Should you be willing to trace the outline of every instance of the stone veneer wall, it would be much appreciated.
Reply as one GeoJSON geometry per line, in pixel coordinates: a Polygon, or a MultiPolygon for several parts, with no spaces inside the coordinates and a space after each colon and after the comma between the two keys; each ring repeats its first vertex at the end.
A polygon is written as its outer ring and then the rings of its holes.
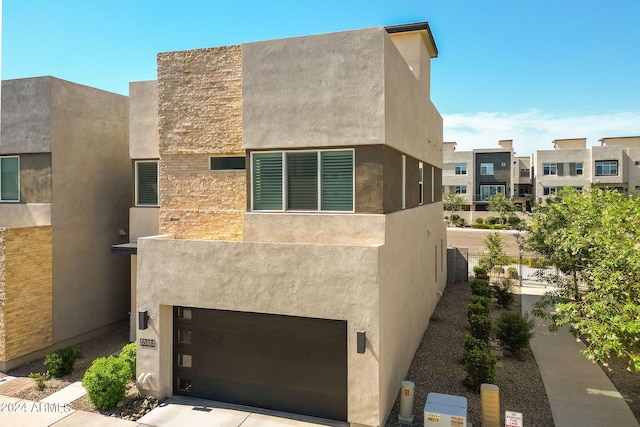
{"type": "Polygon", "coordinates": [[[52,345],[52,226],[35,226],[31,227],[0,228],[0,362],[5,362],[52,345]]]}
{"type": "Polygon", "coordinates": [[[242,69],[241,46],[228,46],[216,48],[164,53],[158,55],[158,76],[160,159],[160,234],[170,234],[181,239],[242,240],[242,217],[246,204],[246,177],[244,171],[231,172],[209,171],[209,157],[213,155],[245,155],[242,143],[242,69]]]}

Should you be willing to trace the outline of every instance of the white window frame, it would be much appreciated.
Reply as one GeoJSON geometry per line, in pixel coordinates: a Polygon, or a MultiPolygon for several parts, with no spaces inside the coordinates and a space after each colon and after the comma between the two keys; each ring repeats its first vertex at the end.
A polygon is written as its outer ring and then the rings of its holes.
{"type": "Polygon", "coordinates": [[[457,194],[467,194],[467,185],[458,185],[454,186],[454,192],[457,194]]]}
{"type": "Polygon", "coordinates": [[[584,173],[584,162],[577,162],[575,172],[576,170],[576,175],[583,175],[584,173]]]}
{"type": "Polygon", "coordinates": [[[261,213],[286,212],[323,213],[329,213],[346,214],[355,212],[355,178],[356,174],[355,165],[355,148],[346,148],[328,149],[302,150],[282,150],[260,151],[251,152],[250,157],[251,173],[250,177],[251,181],[251,212],[261,213]],[[331,152],[334,151],[352,151],[352,205],[353,209],[350,211],[337,211],[321,210],[322,202],[320,189],[321,189],[320,175],[321,171],[320,166],[321,165],[320,158],[322,152],[331,152]],[[293,210],[285,208],[288,204],[287,193],[287,153],[317,153],[318,157],[318,209],[314,210],[293,210]],[[254,188],[255,182],[253,164],[253,159],[255,154],[267,154],[270,153],[279,153],[282,157],[282,209],[272,210],[254,210],[254,188]]]}
{"type": "Polygon", "coordinates": [[[502,190],[501,194],[505,195],[506,198],[506,186],[503,184],[482,184],[484,185],[480,185],[480,197],[481,201],[488,201],[491,196],[495,194],[499,193],[498,188],[501,188],[502,190]],[[483,188],[487,188],[489,189],[489,193],[486,199],[483,195],[483,188]],[[492,187],[496,187],[496,190],[492,195],[490,191],[492,187]]]}
{"type": "Polygon", "coordinates": [[[160,207],[160,190],[159,181],[160,177],[159,160],[135,160],[135,194],[134,207],[160,207]],[[157,204],[142,204],[138,203],[138,199],[139,193],[138,194],[139,186],[138,165],[142,163],[155,163],[157,168],[156,186],[157,186],[157,204]]]}
{"type": "Polygon", "coordinates": [[[424,203],[424,166],[423,162],[419,162],[419,183],[418,181],[419,187],[419,205],[423,205],[424,203]]]}
{"type": "Polygon", "coordinates": [[[484,176],[493,176],[494,174],[494,164],[492,163],[481,163],[480,168],[480,174],[484,176]]]}
{"type": "MultiPolygon", "coordinates": [[[[18,173],[17,177],[18,195],[17,199],[13,200],[5,200],[0,198],[0,202],[3,203],[20,203],[21,197],[20,199],[21,194],[20,169],[20,157],[17,155],[9,155],[5,156],[0,156],[0,158],[6,158],[4,159],[12,158],[16,158],[18,162],[18,173]]],[[[0,169],[1,167],[1,161],[0,163],[0,169]]],[[[1,176],[0,174],[0,178],[1,180],[1,176]]],[[[1,169],[0,172],[1,174],[1,169]]]]}
{"type": "Polygon", "coordinates": [[[618,160],[595,160],[595,176],[619,176],[619,164],[618,160]],[[602,173],[603,169],[605,166],[610,172],[614,163],[615,165],[615,174],[611,173],[602,173]],[[598,173],[598,167],[600,165],[601,173],[598,173]]]}
{"type": "Polygon", "coordinates": [[[557,163],[543,163],[543,175],[547,176],[552,175],[557,175],[557,163]]]}
{"type": "Polygon", "coordinates": [[[456,163],[454,168],[455,174],[456,175],[466,175],[467,173],[467,163],[456,163]]]}

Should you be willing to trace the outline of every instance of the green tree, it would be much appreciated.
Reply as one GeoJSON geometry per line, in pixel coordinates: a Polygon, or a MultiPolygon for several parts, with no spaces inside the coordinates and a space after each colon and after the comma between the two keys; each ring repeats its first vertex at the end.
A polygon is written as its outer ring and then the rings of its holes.
{"type": "Polygon", "coordinates": [[[458,194],[453,191],[450,191],[443,194],[443,209],[447,211],[451,211],[452,214],[449,219],[450,224],[452,222],[452,218],[454,213],[460,211],[465,203],[464,199],[458,194]]]}
{"type": "Polygon", "coordinates": [[[506,224],[509,214],[514,213],[515,209],[513,202],[505,197],[502,193],[497,193],[489,197],[489,210],[493,211],[498,213],[502,224],[506,224]]]}
{"type": "Polygon", "coordinates": [[[502,236],[499,232],[489,232],[483,242],[487,251],[483,251],[480,260],[481,266],[485,267],[489,272],[496,267],[501,267],[508,263],[508,260],[504,250],[504,240],[502,236]]]}
{"type": "Polygon", "coordinates": [[[559,287],[556,293],[546,295],[536,306],[534,314],[552,319],[551,330],[567,324],[574,334],[583,338],[586,347],[585,356],[606,365],[610,355],[614,354],[628,362],[631,368],[640,372],[640,199],[633,197],[625,197],[615,190],[594,190],[581,193],[574,190],[566,189],[537,206],[532,219],[528,224],[524,249],[538,252],[554,264],[564,275],[549,278],[559,287]],[[552,314],[548,314],[548,307],[556,307],[552,314]]]}

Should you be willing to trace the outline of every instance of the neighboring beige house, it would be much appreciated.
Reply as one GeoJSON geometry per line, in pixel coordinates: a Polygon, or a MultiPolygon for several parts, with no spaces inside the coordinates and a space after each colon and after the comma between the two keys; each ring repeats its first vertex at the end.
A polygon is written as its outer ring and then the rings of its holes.
{"type": "Polygon", "coordinates": [[[127,210],[130,199],[130,168],[127,153],[127,127],[128,101],[126,97],[50,77],[39,77],[2,81],[0,151],[0,370],[6,370],[41,356],[54,349],[82,341],[107,330],[128,317],[129,303],[129,259],[110,253],[111,245],[123,241],[127,226],[127,210]]]}
{"type": "MultiPolygon", "coordinates": [[[[136,302],[137,374],[141,391],[163,397],[179,394],[346,421],[353,426],[381,426],[385,422],[445,284],[446,228],[442,218],[442,119],[430,100],[430,60],[438,54],[427,22],[187,51],[158,54],[158,83],[144,82],[131,84],[130,155],[134,164],[158,162],[156,204],[136,205],[130,212],[132,241],[113,250],[135,254],[136,302]]],[[[152,165],[137,180],[146,201],[154,202],[152,165]]]]}
{"type": "Polygon", "coordinates": [[[640,189],[640,136],[605,138],[600,139],[601,146],[586,147],[586,138],[566,139],[553,140],[554,150],[537,150],[532,157],[535,166],[533,176],[536,198],[544,199],[564,187],[572,187],[578,190],[588,189],[597,187],[614,188],[625,194],[636,194],[640,189]]]}

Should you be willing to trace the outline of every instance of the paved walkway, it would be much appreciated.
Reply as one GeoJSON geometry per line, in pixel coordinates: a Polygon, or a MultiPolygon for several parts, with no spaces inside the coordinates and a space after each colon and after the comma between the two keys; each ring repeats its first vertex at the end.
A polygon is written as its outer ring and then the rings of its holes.
{"type": "MultiPolygon", "coordinates": [[[[638,423],[627,404],[603,371],[600,366],[587,360],[580,352],[585,346],[566,330],[562,329],[556,333],[548,332],[548,323],[538,318],[534,318],[534,336],[531,342],[531,347],[543,380],[556,427],[638,427],[638,423]]],[[[533,288],[522,288],[522,311],[529,311],[544,290],[533,288]]],[[[527,419],[523,422],[527,426],[527,419]]]]}

